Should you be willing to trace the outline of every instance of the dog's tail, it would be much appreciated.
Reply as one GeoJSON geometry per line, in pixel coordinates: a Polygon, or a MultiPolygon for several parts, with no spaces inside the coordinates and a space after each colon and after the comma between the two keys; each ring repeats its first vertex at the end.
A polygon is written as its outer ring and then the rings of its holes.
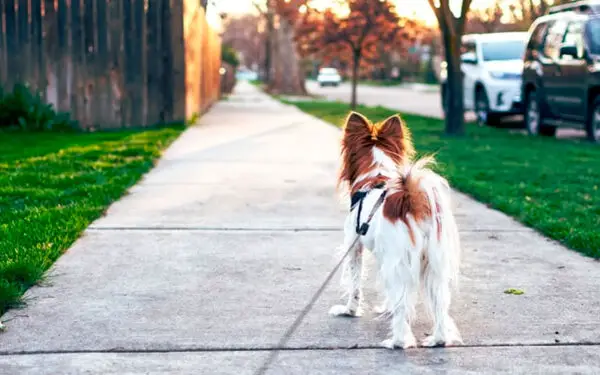
{"type": "Polygon", "coordinates": [[[431,267],[431,271],[450,281],[457,288],[460,263],[460,242],[456,224],[452,211],[449,185],[445,179],[432,171],[429,167],[436,161],[431,157],[426,157],[399,167],[398,176],[390,182],[390,189],[384,207],[384,216],[392,221],[402,220],[406,225],[409,231],[410,239],[414,245],[422,239],[415,238],[420,234],[415,232],[419,231],[427,238],[427,242],[423,244],[425,252],[422,267],[431,267]]]}

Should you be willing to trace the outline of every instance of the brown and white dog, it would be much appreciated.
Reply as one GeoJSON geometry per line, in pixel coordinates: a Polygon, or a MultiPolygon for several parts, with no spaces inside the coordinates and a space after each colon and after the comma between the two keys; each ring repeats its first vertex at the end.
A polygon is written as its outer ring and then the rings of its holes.
{"type": "Polygon", "coordinates": [[[414,150],[409,131],[399,116],[393,116],[380,123],[373,124],[362,115],[353,112],[347,117],[342,140],[342,159],[339,183],[348,189],[354,201],[344,227],[344,249],[348,248],[359,234],[360,239],[344,261],[342,281],[348,293],[348,304],[332,306],[329,313],[336,316],[360,316],[362,295],[361,286],[363,267],[362,253],[364,248],[371,250],[377,260],[379,275],[382,280],[386,299],[384,309],[392,315],[392,337],[381,344],[389,348],[407,348],[417,346],[411,327],[417,297],[420,287],[424,294],[425,302],[433,322],[432,334],[422,342],[423,346],[430,347],[462,343],[461,335],[449,313],[451,298],[451,286],[457,282],[460,259],[460,243],[457,227],[451,210],[450,189],[446,180],[426,167],[433,159],[429,158],[413,161],[414,150]],[[358,229],[366,220],[385,190],[386,194],[383,202],[375,211],[366,234],[360,236],[358,229]]]}

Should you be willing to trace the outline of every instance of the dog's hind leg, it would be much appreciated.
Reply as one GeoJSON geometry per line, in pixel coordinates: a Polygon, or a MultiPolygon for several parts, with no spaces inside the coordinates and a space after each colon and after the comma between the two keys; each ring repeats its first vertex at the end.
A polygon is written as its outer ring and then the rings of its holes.
{"type": "Polygon", "coordinates": [[[418,285],[420,266],[420,251],[406,240],[409,236],[404,234],[406,227],[399,223],[397,228],[383,231],[387,234],[382,236],[381,245],[374,251],[378,259],[380,274],[384,284],[388,311],[392,314],[392,322],[391,327],[392,337],[382,342],[382,346],[392,349],[416,347],[416,340],[410,325],[414,312],[418,285]],[[403,230],[398,230],[401,225],[403,230]]]}
{"type": "MultiPolygon", "coordinates": [[[[329,311],[329,315],[340,316],[360,316],[362,312],[362,287],[361,287],[363,268],[363,246],[359,240],[349,252],[344,261],[342,273],[342,285],[345,287],[348,299],[346,305],[334,305],[329,311]]],[[[357,235],[352,231],[346,230],[344,238],[344,250],[351,246],[357,235]]]]}
{"type": "Polygon", "coordinates": [[[445,264],[445,254],[440,253],[448,250],[431,243],[427,248],[425,258],[425,264],[422,276],[425,295],[425,304],[433,321],[432,333],[423,340],[422,346],[429,347],[445,346],[449,345],[462,343],[462,339],[453,319],[449,316],[449,309],[451,300],[450,277],[450,268],[448,264],[445,264]]]}

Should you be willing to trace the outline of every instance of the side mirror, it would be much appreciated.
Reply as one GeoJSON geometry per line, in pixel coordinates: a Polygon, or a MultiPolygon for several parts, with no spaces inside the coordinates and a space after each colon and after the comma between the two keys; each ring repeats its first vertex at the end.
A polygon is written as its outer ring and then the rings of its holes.
{"type": "Polygon", "coordinates": [[[574,45],[561,45],[559,53],[559,57],[561,58],[564,56],[569,56],[575,59],[579,58],[578,54],[578,50],[576,46],[574,45]]]}
{"type": "Polygon", "coordinates": [[[461,62],[465,64],[477,65],[478,62],[477,59],[476,55],[473,53],[465,53],[461,55],[461,62]]]}

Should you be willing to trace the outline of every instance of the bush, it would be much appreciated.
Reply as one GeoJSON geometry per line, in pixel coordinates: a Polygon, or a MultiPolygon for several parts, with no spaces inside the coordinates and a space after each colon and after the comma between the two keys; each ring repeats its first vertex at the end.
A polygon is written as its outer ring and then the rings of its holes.
{"type": "Polygon", "coordinates": [[[236,68],[239,66],[240,62],[239,57],[237,51],[230,46],[231,45],[224,44],[223,46],[222,44],[221,54],[221,58],[223,62],[228,64],[236,68]]]}
{"type": "Polygon", "coordinates": [[[56,112],[51,104],[46,104],[38,93],[34,93],[26,84],[16,84],[11,92],[5,92],[0,86],[0,129],[14,129],[32,131],[66,131],[75,129],[76,123],[70,119],[69,114],[56,112]]]}

